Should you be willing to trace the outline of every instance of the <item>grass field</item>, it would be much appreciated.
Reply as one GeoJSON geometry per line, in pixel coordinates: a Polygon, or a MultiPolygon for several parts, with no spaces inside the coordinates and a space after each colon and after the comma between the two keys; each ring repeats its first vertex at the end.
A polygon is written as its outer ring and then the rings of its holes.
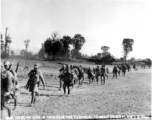
{"type": "MultiPolygon", "coordinates": [[[[40,70],[43,72],[47,87],[47,90],[44,90],[42,85],[40,86],[39,91],[39,95],[35,106],[29,107],[30,102],[31,98],[29,91],[24,89],[23,87],[26,83],[28,79],[27,77],[23,78],[19,75],[21,75],[22,66],[20,66],[18,73],[18,77],[21,88],[21,93],[19,97],[19,102],[17,110],[13,111],[14,116],[42,116],[65,115],[151,115],[151,69],[147,68],[142,70],[139,65],[137,68],[139,69],[137,71],[131,70],[131,72],[127,72],[125,78],[121,75],[116,79],[112,79],[112,75],[111,71],[113,66],[108,66],[110,70],[109,78],[106,80],[106,84],[102,85],[95,83],[95,82],[89,85],[88,82],[87,76],[85,73],[85,80],[81,88],[77,88],[77,83],[71,91],[71,95],[67,96],[63,96],[63,90],[61,91],[58,90],[59,86],[59,81],[58,77],[59,73],[59,69],[61,68],[61,64],[58,64],[59,62],[38,61],[34,60],[27,60],[26,62],[29,69],[27,73],[33,68],[34,63],[38,63],[41,65],[40,70]]],[[[77,63],[79,62],[63,62],[75,65],[81,65],[86,68],[98,66],[93,63],[83,62],[77,63]]],[[[12,69],[16,69],[17,60],[16,59],[12,68],[12,69]]],[[[22,64],[23,65],[25,60],[20,60],[22,64]]]]}

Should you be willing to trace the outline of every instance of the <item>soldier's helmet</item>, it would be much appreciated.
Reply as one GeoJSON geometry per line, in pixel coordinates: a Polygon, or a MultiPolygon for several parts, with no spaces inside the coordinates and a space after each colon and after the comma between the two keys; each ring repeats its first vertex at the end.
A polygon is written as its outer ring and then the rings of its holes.
{"type": "Polygon", "coordinates": [[[61,66],[64,68],[66,68],[66,65],[64,64],[61,66]]]}
{"type": "Polygon", "coordinates": [[[34,63],[34,68],[39,68],[39,64],[37,62],[35,65],[34,63]]]}
{"type": "Polygon", "coordinates": [[[10,64],[10,62],[9,61],[5,61],[4,64],[4,66],[9,66],[10,64]]]}

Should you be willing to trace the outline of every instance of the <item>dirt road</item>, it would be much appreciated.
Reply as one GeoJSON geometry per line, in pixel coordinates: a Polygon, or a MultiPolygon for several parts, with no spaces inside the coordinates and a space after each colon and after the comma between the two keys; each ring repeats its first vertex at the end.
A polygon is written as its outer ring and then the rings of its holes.
{"type": "Polygon", "coordinates": [[[35,106],[31,107],[29,106],[31,97],[29,92],[22,87],[27,83],[27,79],[23,79],[20,81],[21,87],[21,93],[19,97],[19,102],[17,110],[13,111],[14,116],[37,116],[70,115],[150,115],[151,113],[151,73],[150,69],[138,69],[138,71],[127,72],[126,77],[120,76],[116,79],[112,79],[112,75],[110,74],[108,79],[106,79],[106,84],[104,85],[93,83],[89,85],[86,77],[82,87],[78,88],[76,84],[71,92],[70,96],[63,96],[63,90],[61,91],[58,90],[59,85],[58,72],[58,67],[54,67],[53,69],[49,67],[45,69],[40,69],[43,71],[47,86],[47,90],[43,90],[43,86],[40,86],[38,99],[35,106]]]}

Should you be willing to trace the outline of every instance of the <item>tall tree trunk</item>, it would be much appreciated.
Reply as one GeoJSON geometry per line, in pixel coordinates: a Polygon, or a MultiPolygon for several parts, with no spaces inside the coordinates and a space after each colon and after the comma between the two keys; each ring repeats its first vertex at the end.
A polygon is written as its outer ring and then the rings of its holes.
{"type": "Polygon", "coordinates": [[[125,65],[126,63],[126,54],[125,56],[125,65]]]}
{"type": "Polygon", "coordinates": [[[5,40],[5,49],[4,47],[5,51],[4,51],[6,55],[7,49],[7,32],[8,28],[6,27],[5,40]]]}

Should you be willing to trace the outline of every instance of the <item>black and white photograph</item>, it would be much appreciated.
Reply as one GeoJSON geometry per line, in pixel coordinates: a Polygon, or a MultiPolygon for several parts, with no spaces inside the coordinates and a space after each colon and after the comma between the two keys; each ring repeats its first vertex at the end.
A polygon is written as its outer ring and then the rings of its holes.
{"type": "Polygon", "coordinates": [[[0,58],[1,66],[1,107],[0,120],[79,120],[134,120],[151,120],[151,73],[152,51],[152,0],[0,0],[0,18],[1,60],[0,58]]]}

